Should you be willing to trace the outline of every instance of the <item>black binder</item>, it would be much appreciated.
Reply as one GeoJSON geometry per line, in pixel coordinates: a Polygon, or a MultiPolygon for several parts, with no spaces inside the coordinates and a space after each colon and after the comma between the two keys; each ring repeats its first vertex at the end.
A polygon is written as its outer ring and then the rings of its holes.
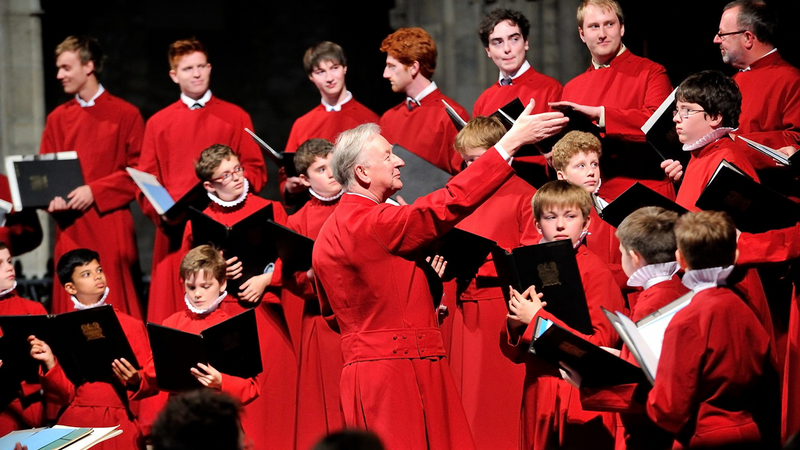
{"type": "Polygon", "coordinates": [[[201,211],[205,209],[211,201],[202,182],[199,182],[174,203],[164,214],[168,219],[172,220],[177,218],[188,211],[190,207],[201,211]]]}
{"type": "Polygon", "coordinates": [[[229,259],[236,255],[243,266],[242,276],[234,280],[228,280],[227,290],[234,293],[238,293],[240,285],[252,277],[263,273],[267,265],[275,261],[277,257],[277,249],[273,238],[270,233],[271,228],[267,222],[273,218],[272,205],[268,205],[255,212],[231,227],[225,226],[198,210],[190,207],[190,218],[192,229],[193,246],[208,244],[212,245],[223,251],[224,259],[229,259]]]}
{"type": "Polygon", "coordinates": [[[85,184],[79,160],[75,151],[40,155],[10,156],[6,157],[6,169],[9,180],[15,210],[20,211],[24,208],[47,208],[52,200],[56,197],[67,199],[68,194],[76,188],[85,184]]]}
{"type": "Polygon", "coordinates": [[[297,177],[298,175],[293,161],[295,154],[294,152],[279,152],[275,150],[262,139],[249,129],[245,127],[244,129],[262,149],[262,153],[264,154],[278,166],[284,168],[287,177],[297,177]]]}
{"type": "Polygon", "coordinates": [[[475,277],[479,269],[484,263],[487,257],[496,245],[495,241],[480,236],[457,228],[453,229],[437,240],[428,252],[428,256],[440,255],[448,262],[442,279],[446,281],[456,279],[467,281],[475,277]]]}
{"type": "Polygon", "coordinates": [[[675,94],[676,90],[673,90],[671,94],[667,97],[641,128],[646,137],[647,141],[657,154],[661,160],[665,160],[670,159],[680,161],[685,168],[691,156],[690,152],[683,151],[683,145],[679,140],[673,119],[673,112],[676,108],[675,94]]]}
{"type": "Polygon", "coordinates": [[[222,322],[205,329],[198,335],[151,323],[147,324],[155,368],[158,387],[163,390],[177,392],[195,389],[203,387],[190,372],[190,368],[197,368],[198,363],[209,364],[221,373],[242,378],[254,377],[263,371],[258,333],[254,309],[249,309],[222,322]]]}
{"type": "Polygon", "coordinates": [[[638,182],[636,182],[604,208],[598,212],[601,218],[615,228],[619,227],[620,223],[629,215],[640,208],[651,206],[661,207],[667,210],[673,211],[681,215],[689,211],[669,199],[638,182]]]}
{"type": "Polygon", "coordinates": [[[269,233],[274,239],[277,249],[278,256],[282,261],[284,273],[288,273],[310,269],[312,265],[312,256],[314,240],[296,232],[289,228],[270,220],[268,221],[269,233]]]}
{"type": "MultiPolygon", "coordinates": [[[[546,310],[574,329],[584,334],[594,334],[574,249],[569,239],[516,248],[510,253],[497,246],[492,252],[496,269],[502,286],[511,286],[521,293],[530,286],[535,284],[537,292],[544,294],[542,300],[547,302],[546,310]]],[[[508,297],[508,289],[503,289],[504,295],[508,297]]]]}
{"type": "Polygon", "coordinates": [[[729,214],[739,230],[745,232],[757,233],[794,226],[800,219],[800,206],[782,195],[758,183],[733,164],[723,159],[715,173],[697,200],[696,206],[704,210],[724,211],[729,214]]]}

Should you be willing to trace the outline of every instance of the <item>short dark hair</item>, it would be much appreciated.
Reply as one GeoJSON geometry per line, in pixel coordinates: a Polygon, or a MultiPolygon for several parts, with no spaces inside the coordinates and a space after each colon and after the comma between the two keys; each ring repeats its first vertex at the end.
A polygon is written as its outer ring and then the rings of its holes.
{"type": "Polygon", "coordinates": [[[238,402],[226,394],[213,392],[207,389],[199,389],[172,397],[154,422],[151,435],[154,450],[191,450],[203,448],[219,450],[236,450],[240,448],[241,433],[240,414],[241,410],[238,402]]]}
{"type": "Polygon", "coordinates": [[[674,226],[678,219],[678,214],[660,207],[644,207],[635,211],[625,218],[619,226],[615,234],[626,251],[632,250],[638,252],[648,264],[657,264],[675,261],[675,251],[677,247],[674,231],[674,226]]]}
{"type": "Polygon", "coordinates": [[[184,257],[181,262],[179,269],[179,275],[182,280],[188,280],[190,277],[195,276],[201,271],[205,273],[206,277],[212,276],[221,284],[225,281],[227,265],[219,250],[212,246],[208,245],[200,245],[190,250],[184,257]]]}
{"type": "Polygon", "coordinates": [[[82,65],[86,65],[91,60],[94,64],[94,73],[96,77],[102,73],[105,57],[97,39],[87,36],[69,36],[57,46],[55,50],[55,56],[57,59],[59,55],[67,51],[76,52],[80,58],[82,65]]]}
{"type": "Polygon", "coordinates": [[[727,267],[734,264],[737,246],[735,225],[727,213],[716,211],[702,211],[691,213],[687,213],[680,217],[675,226],[676,243],[690,269],[695,270],[717,267],[727,267]]]}
{"type": "Polygon", "coordinates": [[[759,0],[737,0],[729,3],[724,7],[723,12],[733,8],[738,7],[737,25],[740,30],[747,30],[752,32],[758,40],[765,44],[776,45],[776,41],[778,25],[778,16],[775,10],[769,7],[766,2],[759,0]]]}
{"type": "Polygon", "coordinates": [[[62,286],[68,283],[73,282],[72,277],[75,269],[90,263],[95,260],[100,264],[100,258],[99,253],[90,249],[82,248],[78,248],[67,252],[59,258],[56,268],[58,278],[62,286]]]}
{"type": "Polygon", "coordinates": [[[676,96],[677,101],[696,103],[701,106],[707,115],[720,115],[722,119],[721,126],[735,128],[739,126],[739,117],[741,110],[742,96],[738,86],[734,80],[721,72],[713,70],[707,70],[690,75],[677,87],[676,96]]]}
{"type": "Polygon", "coordinates": [[[295,169],[298,174],[308,175],[307,171],[317,158],[324,158],[329,154],[333,152],[334,145],[329,140],[318,138],[313,138],[306,141],[298,147],[295,153],[294,160],[295,169]]]}
{"type": "Polygon", "coordinates": [[[344,67],[348,66],[342,47],[335,43],[329,41],[325,41],[316,44],[305,51],[303,59],[303,64],[306,72],[309,76],[319,64],[326,61],[330,61],[339,64],[344,67]]]}
{"type": "Polygon", "coordinates": [[[195,172],[199,180],[204,181],[211,181],[213,174],[220,166],[224,160],[228,160],[236,155],[230,147],[222,144],[214,144],[202,151],[200,157],[195,164],[195,172]]]}
{"type": "Polygon", "coordinates": [[[378,436],[371,432],[366,430],[348,429],[333,433],[321,439],[311,450],[384,450],[384,446],[378,436]]]}
{"type": "Polygon", "coordinates": [[[478,33],[481,41],[484,47],[489,47],[489,37],[498,23],[509,21],[514,25],[518,26],[522,35],[524,40],[527,41],[530,29],[530,21],[520,12],[515,10],[503,8],[496,8],[487,14],[481,21],[478,28],[478,33]]]}

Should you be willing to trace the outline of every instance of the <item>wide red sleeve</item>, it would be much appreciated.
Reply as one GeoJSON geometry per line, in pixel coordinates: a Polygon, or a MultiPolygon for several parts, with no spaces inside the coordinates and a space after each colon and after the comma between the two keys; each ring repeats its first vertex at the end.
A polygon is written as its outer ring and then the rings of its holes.
{"type": "Polygon", "coordinates": [[[70,404],[75,398],[75,386],[67,377],[61,365],[56,361],[55,366],[45,373],[40,367],[40,383],[45,396],[46,401],[53,404],[65,406],[70,404]]]}
{"type": "Polygon", "coordinates": [[[764,233],[753,234],[751,233],[741,233],[737,245],[739,252],[739,257],[736,264],[741,265],[784,262],[791,259],[800,258],[800,222],[793,227],[777,230],[771,230],[764,233]]]}
{"type": "Polygon", "coordinates": [[[221,390],[235,399],[239,401],[242,405],[246,405],[256,399],[260,394],[260,385],[258,381],[258,376],[249,378],[242,378],[229,375],[222,373],[222,385],[221,390]]]}
{"type": "Polygon", "coordinates": [[[645,95],[643,104],[627,108],[605,107],[605,136],[628,141],[645,142],[645,135],[640,129],[672,91],[672,87],[664,67],[660,65],[653,63],[649,69],[644,86],[625,86],[624,89],[645,89],[645,95]]]}

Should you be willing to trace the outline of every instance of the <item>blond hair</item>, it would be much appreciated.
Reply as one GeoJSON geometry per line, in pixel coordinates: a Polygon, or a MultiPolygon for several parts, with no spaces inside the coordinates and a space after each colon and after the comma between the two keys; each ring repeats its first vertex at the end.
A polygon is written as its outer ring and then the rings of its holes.
{"type": "Polygon", "coordinates": [[[532,207],[535,220],[539,222],[545,210],[556,207],[564,208],[567,207],[578,207],[582,212],[584,224],[589,217],[592,207],[592,201],[590,195],[583,187],[571,183],[565,180],[556,180],[544,184],[534,195],[532,201],[532,207]]]}
{"type": "Polygon", "coordinates": [[[477,148],[486,149],[490,148],[496,144],[506,133],[506,129],[498,119],[494,117],[477,116],[471,119],[457,135],[454,142],[454,148],[458,153],[463,154],[468,150],[477,148]]]}
{"type": "Polygon", "coordinates": [[[186,254],[181,262],[179,272],[181,279],[186,280],[190,277],[195,276],[202,271],[207,275],[211,275],[221,284],[225,281],[227,265],[219,250],[209,245],[201,245],[192,249],[186,254]]]}
{"type": "Polygon", "coordinates": [[[624,17],[620,4],[615,0],[583,0],[583,1],[577,10],[577,16],[576,14],[578,28],[582,30],[585,16],[585,8],[591,5],[603,11],[613,11],[616,15],[619,21],[620,25],[624,24],[624,17]]]}

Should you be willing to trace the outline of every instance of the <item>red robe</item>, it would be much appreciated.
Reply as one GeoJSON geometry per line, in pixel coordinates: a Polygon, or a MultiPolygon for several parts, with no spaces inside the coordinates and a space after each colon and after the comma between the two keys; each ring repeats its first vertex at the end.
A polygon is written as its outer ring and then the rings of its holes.
{"type": "MultiPolygon", "coordinates": [[[[88,382],[75,386],[67,377],[57,360],[56,365],[46,373],[40,372],[40,379],[47,401],[54,404],[66,406],[58,420],[58,424],[77,427],[112,427],[118,425],[123,432],[120,436],[98,444],[96,448],[103,450],[122,449],[137,450],[140,433],[137,419],[129,404],[129,396],[123,384],[115,379],[108,382],[88,382]]],[[[138,361],[143,362],[152,360],[149,342],[144,323],[140,320],[123,313],[115,308],[116,315],[138,361]]]]}
{"type": "MultiPolygon", "coordinates": [[[[531,98],[535,100],[534,114],[552,111],[547,103],[559,101],[562,96],[562,85],[555,79],[535,71],[532,67],[513,80],[513,85],[501,86],[498,81],[484,91],[475,102],[473,109],[473,117],[491,115],[517,97],[524,105],[528,104],[531,98]]],[[[518,157],[514,160],[532,165],[537,181],[547,182],[548,176],[548,164],[543,155],[536,155],[518,157]]]]}
{"type": "MultiPolygon", "coordinates": [[[[800,310],[796,277],[794,277],[794,287],[790,310],[783,378],[782,394],[781,435],[783,441],[800,431],[800,412],[797,407],[800,403],[800,387],[794,380],[800,370],[800,310]]],[[[795,227],[758,234],[742,233],[737,244],[741,255],[737,261],[738,265],[749,265],[769,263],[779,263],[800,258],[800,224],[795,227]]]]}
{"type": "Polygon", "coordinates": [[[691,158],[687,165],[679,191],[675,202],[691,211],[699,211],[695,204],[700,195],[714,174],[720,162],[724,159],[738,167],[755,180],[759,181],[758,177],[748,159],[739,146],[735,145],[730,137],[726,136],[713,143],[702,148],[691,152],[691,158]]]}
{"type": "MultiPolygon", "coordinates": [[[[490,254],[469,284],[460,286],[458,308],[452,312],[453,330],[450,364],[478,449],[514,449],[518,448],[519,424],[519,409],[521,405],[524,374],[524,367],[513,363],[504,356],[499,345],[500,325],[505,321],[508,311],[490,254]]],[[[494,240],[504,249],[511,250],[520,246],[537,244],[541,238],[533,223],[531,200],[537,190],[517,176],[513,176],[471,215],[459,222],[457,228],[494,240]]]]}
{"type": "MultiPolygon", "coordinates": [[[[578,391],[561,378],[558,368],[529,354],[528,349],[533,336],[534,326],[528,324],[521,336],[510,336],[507,325],[503,327],[503,350],[512,361],[525,364],[526,372],[522,401],[520,445],[521,449],[545,450],[557,446],[576,448],[611,449],[614,445],[615,422],[611,413],[598,413],[583,410],[580,404],[578,391]]],[[[544,317],[599,346],[614,347],[620,338],[601,310],[601,306],[610,311],[621,311],[624,306],[624,301],[614,278],[607,266],[583,244],[577,249],[576,257],[594,331],[591,336],[584,335],[572,329],[544,309],[539,310],[529,324],[536,324],[536,317],[544,317]]]]}
{"type": "Polygon", "coordinates": [[[380,119],[381,134],[392,144],[398,144],[447,172],[454,174],[459,172],[463,159],[453,148],[455,138],[457,131],[446,111],[442,102],[444,99],[464,120],[469,120],[469,114],[463,107],[450,98],[443,95],[438,88],[420,100],[420,105],[408,110],[405,101],[386,111],[380,119]]]}
{"type": "MultiPolygon", "coordinates": [[[[85,183],[91,188],[95,202],[86,212],[68,211],[53,214],[57,226],[53,258],[56,263],[63,254],[77,248],[91,248],[99,253],[104,271],[111,282],[110,295],[117,300],[117,307],[123,312],[141,319],[143,315],[136,288],[139,281],[133,278],[140,275],[134,224],[128,204],[135,199],[136,187],[124,168],[137,166],[142,143],[143,123],[138,108],[104,91],[96,100],[94,106],[83,108],[73,99],[58,107],[48,116],[40,147],[41,154],[75,150],[78,154],[85,183]]],[[[51,312],[56,314],[73,310],[69,296],[60,284],[54,282],[51,312]]]]}
{"type": "MultiPolygon", "coordinates": [[[[40,388],[39,384],[30,384],[23,382],[21,386],[22,395],[15,399],[0,412],[0,436],[4,436],[12,431],[40,426],[43,419],[44,408],[41,401],[36,401],[23,407],[21,398],[37,394],[40,388]]],[[[19,297],[15,291],[0,298],[0,316],[13,315],[43,315],[47,313],[43,305],[39,303],[19,297]]],[[[0,330],[0,336],[2,336],[2,330],[0,330]]]]}
{"type": "MultiPolygon", "coordinates": [[[[297,364],[284,312],[281,307],[280,294],[275,288],[281,284],[281,265],[277,262],[271,285],[267,287],[257,308],[261,355],[264,371],[258,378],[259,389],[262,395],[255,399],[245,407],[242,423],[257,449],[294,449],[294,439],[297,381],[297,364]]],[[[287,219],[285,211],[280,203],[249,194],[241,204],[231,207],[224,207],[212,202],[204,211],[209,217],[226,226],[232,226],[269,204],[273,206],[274,222],[286,225],[287,219]]],[[[219,308],[231,317],[255,305],[238,301],[235,292],[230,292],[219,308]]],[[[188,223],[185,231],[184,254],[192,248],[191,223],[188,223]]]]}
{"type": "MultiPolygon", "coordinates": [[[[284,301],[289,295],[300,299],[304,304],[302,315],[302,334],[299,351],[299,367],[297,427],[296,437],[298,449],[311,448],[323,436],[340,430],[344,424],[339,399],[339,387],[343,363],[341,345],[341,336],[329,327],[320,312],[319,301],[306,271],[296,273],[292,294],[287,288],[283,290],[284,301]]],[[[289,217],[287,226],[297,232],[311,238],[316,239],[323,224],[334,211],[339,202],[335,201],[324,202],[312,196],[309,201],[296,213],[289,217]]]]}
{"type": "MultiPolygon", "coordinates": [[[[203,150],[213,144],[218,143],[230,146],[246,169],[245,174],[250,184],[251,192],[258,193],[266,182],[267,176],[265,164],[259,147],[245,131],[245,127],[252,130],[253,126],[249,115],[239,107],[212,96],[203,108],[191,111],[181,99],[154,114],[147,122],[142,150],[142,155],[138,169],[155,175],[176,201],[198,183],[193,166],[203,150]]],[[[153,253],[150,291],[152,295],[148,303],[148,321],[159,323],[172,314],[183,309],[173,304],[172,299],[183,298],[184,291],[174,283],[183,254],[179,253],[185,223],[173,226],[162,223],[151,204],[139,193],[137,197],[142,210],[157,226],[153,253]]]]}
{"type": "Polygon", "coordinates": [[[605,129],[603,143],[603,155],[601,163],[604,176],[603,191],[614,199],[637,180],[669,198],[674,198],[674,189],[660,167],[660,159],[655,151],[647,144],[641,127],[672,91],[664,66],[632,54],[628,49],[621,54],[614,58],[608,68],[596,69],[592,66],[564,86],[562,100],[590,106],[605,106],[605,129]]]}
{"type": "Polygon", "coordinates": [[[622,291],[627,292],[631,290],[627,285],[628,278],[623,271],[621,264],[620,242],[616,236],[616,228],[601,219],[593,207],[590,212],[591,218],[589,229],[589,233],[585,239],[586,246],[606,264],[612,272],[618,285],[622,291]]]}
{"type": "Polygon", "coordinates": [[[467,449],[475,447],[469,426],[447,363],[441,334],[438,330],[434,302],[423,267],[422,249],[454,226],[493,194],[512,175],[512,170],[497,151],[490,150],[462,173],[449,181],[448,186],[405,206],[378,204],[363,196],[345,194],[339,205],[323,226],[314,247],[313,261],[322,314],[330,324],[341,331],[344,362],[340,395],[346,426],[372,430],[382,439],[388,450],[413,448],[444,449],[467,449]]]}
{"type": "MultiPolygon", "coordinates": [[[[6,220],[4,225],[0,226],[0,241],[7,245],[11,254],[17,256],[23,254],[36,248],[41,244],[43,236],[42,228],[38,217],[35,210],[26,210],[21,212],[13,211],[6,215],[6,220]]],[[[8,179],[5,175],[0,174],[0,199],[11,202],[12,200],[8,179]]]]}
{"type": "Polygon", "coordinates": [[[699,291],[689,305],[675,315],[666,330],[654,384],[647,398],[647,412],[653,421],[666,430],[676,434],[675,448],[690,447],[716,447],[730,444],[757,443],[764,441],[764,448],[770,448],[766,442],[777,443],[777,422],[771,423],[762,415],[764,408],[772,405],[772,395],[777,401],[777,380],[769,381],[770,339],[754,315],[736,294],[723,286],[699,291]]]}

